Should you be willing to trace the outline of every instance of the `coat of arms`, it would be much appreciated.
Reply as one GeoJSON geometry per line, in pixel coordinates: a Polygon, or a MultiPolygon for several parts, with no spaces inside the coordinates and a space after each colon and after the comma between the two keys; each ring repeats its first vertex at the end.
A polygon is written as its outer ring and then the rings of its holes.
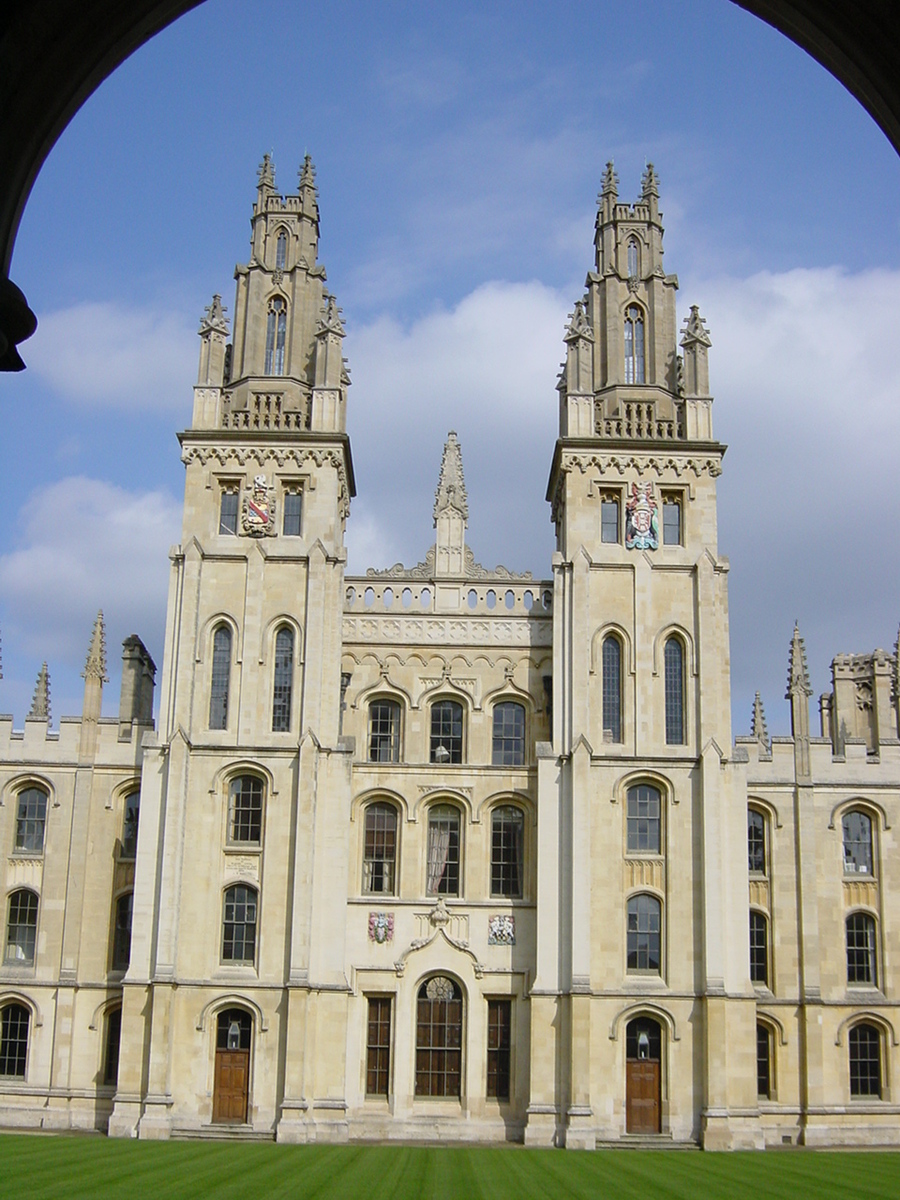
{"type": "Polygon", "coordinates": [[[383,944],[393,940],[394,926],[394,914],[385,912],[370,912],[368,925],[369,939],[378,943],[383,944]]]}
{"type": "Polygon", "coordinates": [[[657,549],[659,544],[658,517],[658,506],[656,501],[651,498],[651,483],[632,483],[631,493],[626,502],[626,516],[625,545],[627,549],[657,549]]]}
{"type": "Polygon", "coordinates": [[[274,486],[270,486],[265,475],[259,474],[254,477],[251,492],[244,495],[242,514],[242,532],[246,535],[256,537],[271,536],[275,535],[275,509],[274,486]]]}

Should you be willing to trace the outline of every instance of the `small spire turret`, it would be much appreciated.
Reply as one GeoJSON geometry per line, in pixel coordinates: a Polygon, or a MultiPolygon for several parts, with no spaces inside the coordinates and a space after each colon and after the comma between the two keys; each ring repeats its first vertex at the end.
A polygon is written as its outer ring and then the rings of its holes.
{"type": "Polygon", "coordinates": [[[436,526],[440,515],[450,509],[456,512],[467,522],[468,516],[467,496],[464,478],[460,446],[455,431],[450,430],[444,447],[434,508],[434,522],[436,526]]]}
{"type": "Polygon", "coordinates": [[[85,680],[93,677],[101,682],[108,682],[104,616],[101,608],[95,620],[85,666],[82,676],[85,680]]]}
{"type": "Polygon", "coordinates": [[[791,704],[792,733],[794,740],[795,770],[798,778],[808,778],[810,773],[810,753],[809,698],[812,693],[807,666],[805,645],[799,631],[799,625],[795,623],[789,656],[788,676],[786,697],[791,704]]]}
{"type": "Polygon", "coordinates": [[[304,158],[302,166],[298,174],[299,184],[299,193],[302,214],[315,222],[317,233],[319,216],[318,201],[318,190],[316,182],[316,171],[311,156],[307,153],[304,158]]]}
{"type": "Polygon", "coordinates": [[[642,191],[641,195],[644,202],[649,203],[652,197],[658,199],[659,195],[659,180],[653,164],[648,161],[642,179],[642,191]]]}
{"type": "Polygon", "coordinates": [[[258,190],[262,192],[273,192],[275,189],[275,175],[274,162],[271,153],[266,152],[258,169],[258,190]]]}
{"type": "Polygon", "coordinates": [[[450,430],[443,451],[439,480],[434,507],[434,524],[437,530],[435,552],[435,575],[458,576],[464,574],[466,557],[465,534],[468,517],[468,508],[460,445],[455,432],[450,430]]]}
{"type": "Polygon", "coordinates": [[[29,719],[50,721],[50,682],[47,662],[44,661],[39,671],[35,687],[31,708],[28,714],[29,719]]]}
{"type": "Polygon", "coordinates": [[[799,630],[799,623],[795,622],[789,655],[789,660],[786,699],[790,700],[794,695],[802,694],[808,697],[812,694],[808,671],[805,644],[799,630]]]}
{"type": "Polygon", "coordinates": [[[764,709],[760,694],[758,690],[755,694],[751,720],[751,734],[760,744],[767,753],[770,751],[770,743],[764,709]]]}
{"type": "Polygon", "coordinates": [[[613,160],[609,160],[606,165],[602,182],[602,188],[598,200],[601,204],[604,199],[610,198],[613,204],[618,200],[618,184],[619,180],[614,168],[613,160]]]}

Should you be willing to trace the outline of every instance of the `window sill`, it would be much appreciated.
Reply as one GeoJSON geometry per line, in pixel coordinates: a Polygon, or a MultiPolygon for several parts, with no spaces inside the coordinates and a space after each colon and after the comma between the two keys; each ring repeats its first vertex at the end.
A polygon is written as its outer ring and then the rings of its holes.
{"type": "Polygon", "coordinates": [[[228,842],[224,845],[223,849],[226,854],[255,855],[261,855],[262,851],[262,845],[258,842],[228,842]]]}
{"type": "Polygon", "coordinates": [[[39,861],[43,859],[44,855],[43,850],[39,851],[21,850],[13,850],[11,857],[18,860],[24,860],[39,861]]]}

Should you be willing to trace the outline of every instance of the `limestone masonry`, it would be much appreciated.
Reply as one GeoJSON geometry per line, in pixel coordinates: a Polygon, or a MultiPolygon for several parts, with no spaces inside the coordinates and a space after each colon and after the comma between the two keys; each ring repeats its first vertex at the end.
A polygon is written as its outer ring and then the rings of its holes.
{"type": "Polygon", "coordinates": [[[268,155],[260,168],[249,263],[237,267],[232,332],[218,294],[205,312],[191,425],[179,435],[186,475],[182,543],[173,547],[158,722],[152,720],[156,667],[138,636],[125,640],[119,719],[100,716],[107,661],[102,614],[89,642],[83,712],[51,731],[46,663],[22,732],[0,716],[0,821],[6,917],[0,978],[0,1125],[50,1129],[99,1128],[120,1137],[255,1136],[295,1142],[417,1138],[564,1145],[699,1143],[708,1148],[900,1143],[897,1100],[900,961],[900,756],[897,654],[838,655],[813,737],[804,644],[795,628],[788,658],[792,738],[770,738],[758,696],[750,736],[731,738],[727,562],[717,547],[716,489],[726,448],[714,438],[706,328],[697,306],[677,329],[675,276],[665,272],[657,174],[648,165],[636,203],[620,203],[612,163],[602,177],[592,266],[568,324],[547,493],[557,542],[546,580],[478,564],[466,543],[468,507],[460,443],[448,433],[434,504],[435,542],[418,565],[345,575],[344,533],[354,491],[342,318],[318,258],[319,214],[314,169],[305,158],[296,195],[279,195],[268,155]]]}

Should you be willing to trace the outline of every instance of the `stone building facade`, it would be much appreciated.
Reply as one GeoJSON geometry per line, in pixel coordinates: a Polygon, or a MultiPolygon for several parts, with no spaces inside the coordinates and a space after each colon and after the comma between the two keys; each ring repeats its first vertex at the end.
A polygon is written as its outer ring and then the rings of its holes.
{"type": "Polygon", "coordinates": [[[657,176],[648,166],[635,204],[620,202],[611,164],[598,201],[594,263],[568,323],[548,492],[557,545],[546,581],[478,564],[466,543],[468,508],[460,445],[452,431],[444,447],[434,507],[435,542],[419,564],[347,576],[344,532],[354,491],[342,318],[318,258],[319,210],[312,163],[303,162],[297,195],[280,195],[268,156],[260,169],[249,264],[238,267],[232,339],[219,296],[205,312],[191,426],[180,435],[186,478],[182,542],[173,549],[157,722],[152,720],[155,665],[137,636],[125,641],[119,719],[100,716],[107,657],[101,615],[90,639],[83,715],[50,730],[46,667],[22,734],[0,717],[0,820],[6,921],[0,979],[0,1125],[107,1129],[112,1136],[257,1136],[289,1141],[376,1139],[520,1140],[537,1145],[700,1143],[708,1148],[900,1142],[896,1102],[900,886],[893,832],[900,815],[897,654],[837,657],[832,692],[820,699],[821,737],[810,735],[810,691],[802,641],[795,629],[788,668],[793,737],[770,739],[758,700],[749,737],[731,738],[727,562],[717,547],[716,487],[726,449],[714,437],[706,328],[695,306],[678,337],[675,276],[665,273],[657,176]]]}

